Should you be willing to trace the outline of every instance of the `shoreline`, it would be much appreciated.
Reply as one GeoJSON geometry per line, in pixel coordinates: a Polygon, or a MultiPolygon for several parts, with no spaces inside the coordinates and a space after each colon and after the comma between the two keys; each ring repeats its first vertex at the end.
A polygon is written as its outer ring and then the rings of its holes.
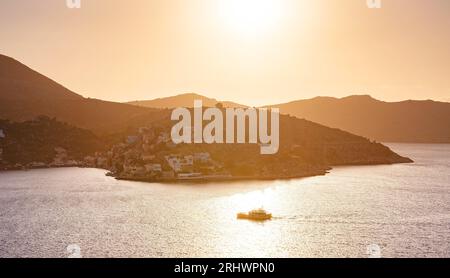
{"type": "Polygon", "coordinates": [[[208,176],[192,178],[154,178],[132,177],[125,177],[115,176],[114,174],[106,173],[113,177],[117,180],[132,181],[151,183],[174,184],[186,183],[197,184],[207,183],[214,182],[225,182],[248,181],[265,181],[288,180],[298,179],[303,178],[320,176],[324,176],[330,173],[330,171],[334,169],[334,167],[339,167],[352,166],[356,167],[361,166],[380,166],[384,165],[407,164],[414,163],[413,159],[405,158],[404,160],[396,162],[365,163],[362,162],[358,163],[339,164],[335,165],[319,170],[290,175],[282,176],[275,176],[277,175],[263,177],[247,176],[212,177],[208,176]]]}
{"type": "Polygon", "coordinates": [[[329,173],[333,169],[332,167],[322,170],[313,171],[306,173],[284,176],[268,176],[264,177],[246,176],[207,176],[192,178],[156,178],[134,177],[122,177],[112,174],[108,169],[92,167],[72,166],[60,166],[56,167],[47,167],[21,168],[0,169],[0,173],[19,171],[23,171],[24,172],[32,170],[58,169],[67,168],[90,169],[95,169],[109,171],[104,175],[118,180],[125,181],[130,181],[151,183],[172,184],[188,183],[191,184],[200,184],[214,182],[221,182],[254,181],[264,181],[287,180],[318,176],[323,176],[329,173]]]}
{"type": "Polygon", "coordinates": [[[323,176],[329,173],[332,168],[328,170],[320,171],[316,171],[308,173],[304,173],[295,175],[283,176],[268,176],[264,177],[246,176],[215,177],[209,177],[209,176],[194,178],[163,178],[157,179],[151,178],[147,178],[117,177],[113,176],[116,180],[131,181],[151,183],[172,184],[188,183],[189,184],[201,184],[215,182],[222,183],[227,182],[250,181],[265,181],[286,180],[290,180],[311,177],[319,176],[323,176]]]}
{"type": "MultiPolygon", "coordinates": [[[[117,180],[141,182],[151,183],[172,184],[188,183],[189,184],[201,184],[215,182],[222,183],[227,182],[250,181],[265,181],[288,180],[319,176],[324,176],[330,173],[335,167],[352,166],[374,166],[389,165],[415,163],[412,159],[404,158],[395,162],[390,161],[378,162],[363,162],[343,163],[334,165],[313,171],[309,171],[301,173],[283,176],[275,175],[261,177],[253,176],[231,176],[226,175],[204,176],[189,178],[156,178],[142,177],[120,176],[115,175],[114,173],[108,172],[105,175],[116,179],[117,180]]],[[[38,167],[0,169],[0,173],[5,172],[47,169],[72,168],[89,169],[97,169],[106,171],[110,171],[108,169],[93,167],[87,167],[81,166],[70,165],[66,166],[38,167]]]]}

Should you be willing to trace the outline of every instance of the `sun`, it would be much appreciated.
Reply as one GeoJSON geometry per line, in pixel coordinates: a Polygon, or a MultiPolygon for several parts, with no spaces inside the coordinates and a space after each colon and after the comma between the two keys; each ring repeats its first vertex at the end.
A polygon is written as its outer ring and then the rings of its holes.
{"type": "Polygon", "coordinates": [[[247,36],[253,35],[257,35],[271,31],[277,26],[282,17],[282,6],[283,1],[279,0],[220,0],[219,5],[219,10],[220,16],[225,25],[234,32],[247,36]]]}

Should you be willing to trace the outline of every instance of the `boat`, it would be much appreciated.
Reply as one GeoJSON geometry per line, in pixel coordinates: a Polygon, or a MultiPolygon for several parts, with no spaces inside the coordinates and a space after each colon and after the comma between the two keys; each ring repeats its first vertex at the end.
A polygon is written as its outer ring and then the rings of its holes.
{"type": "Polygon", "coordinates": [[[272,215],[271,213],[267,213],[264,209],[260,208],[260,209],[253,210],[247,213],[238,213],[237,215],[237,219],[241,219],[257,221],[264,221],[272,219],[272,215]]]}

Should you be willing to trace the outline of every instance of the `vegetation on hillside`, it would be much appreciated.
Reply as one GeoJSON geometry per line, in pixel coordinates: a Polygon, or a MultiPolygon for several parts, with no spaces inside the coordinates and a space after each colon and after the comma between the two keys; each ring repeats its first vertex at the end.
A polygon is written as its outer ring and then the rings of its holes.
{"type": "Polygon", "coordinates": [[[57,152],[58,148],[66,150],[68,155],[72,159],[82,159],[87,155],[107,149],[107,145],[90,131],[78,128],[45,116],[40,116],[33,120],[18,123],[5,120],[0,120],[0,127],[3,131],[5,138],[0,139],[0,146],[3,150],[3,161],[12,164],[19,163],[23,165],[33,162],[39,162],[48,163],[52,162],[57,152]]]}

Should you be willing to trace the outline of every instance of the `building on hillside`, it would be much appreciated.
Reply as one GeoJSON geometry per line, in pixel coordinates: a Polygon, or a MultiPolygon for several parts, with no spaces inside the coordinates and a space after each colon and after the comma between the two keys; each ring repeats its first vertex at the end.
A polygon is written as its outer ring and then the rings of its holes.
{"type": "Polygon", "coordinates": [[[143,166],[146,168],[147,172],[154,173],[160,173],[162,172],[162,168],[161,164],[155,164],[149,163],[151,164],[147,164],[143,166]]]}
{"type": "Polygon", "coordinates": [[[194,158],[192,155],[184,156],[174,155],[170,155],[165,157],[166,160],[169,165],[173,170],[173,171],[177,173],[182,172],[193,172],[194,158]]]}
{"type": "Polygon", "coordinates": [[[67,150],[61,147],[57,147],[53,150],[56,152],[55,158],[54,156],[53,162],[49,165],[57,167],[65,166],[65,162],[67,161],[68,157],[67,150]]]}
{"type": "Polygon", "coordinates": [[[5,133],[4,133],[3,129],[0,129],[0,139],[2,139],[6,137],[5,133]]]}
{"type": "Polygon", "coordinates": [[[197,162],[206,163],[210,162],[211,158],[210,154],[206,152],[202,153],[195,153],[194,156],[194,161],[197,162]]]}
{"type": "Polygon", "coordinates": [[[142,166],[134,165],[124,165],[124,171],[126,174],[130,174],[134,176],[144,176],[146,173],[146,168],[142,166]]]}
{"type": "Polygon", "coordinates": [[[182,160],[182,164],[186,165],[187,166],[193,166],[194,162],[194,157],[191,155],[186,155],[188,156],[184,156],[184,158],[182,160]]]}
{"type": "Polygon", "coordinates": [[[179,172],[181,171],[181,167],[180,158],[178,156],[174,155],[168,155],[170,156],[166,156],[165,158],[168,164],[175,172],[179,172]]]}

